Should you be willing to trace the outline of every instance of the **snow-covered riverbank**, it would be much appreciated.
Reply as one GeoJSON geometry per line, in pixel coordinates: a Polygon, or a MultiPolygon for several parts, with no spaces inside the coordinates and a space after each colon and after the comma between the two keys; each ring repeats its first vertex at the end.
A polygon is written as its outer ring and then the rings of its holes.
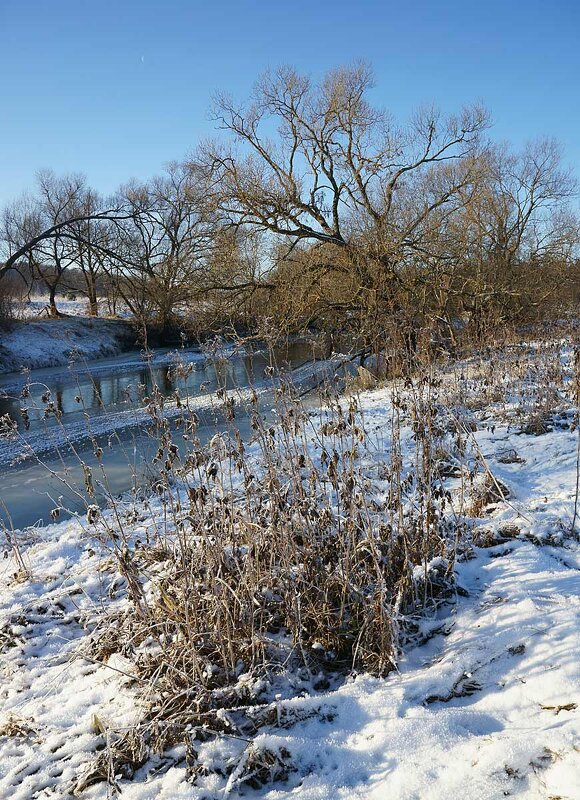
{"type": "Polygon", "coordinates": [[[67,364],[73,354],[78,358],[90,360],[116,355],[135,345],[135,332],[127,321],[96,318],[71,317],[66,319],[34,321],[15,321],[6,329],[0,330],[0,374],[15,372],[23,368],[34,369],[67,364]]]}
{"type": "MultiPolygon", "coordinates": [[[[288,750],[303,779],[292,792],[282,784],[255,795],[273,800],[289,796],[302,800],[367,799],[497,800],[502,797],[577,799],[580,768],[580,679],[577,656],[580,649],[580,547],[573,540],[558,548],[518,541],[475,552],[473,560],[459,565],[458,580],[470,597],[462,598],[441,623],[441,632],[424,645],[406,654],[397,672],[384,680],[361,676],[332,693],[285,702],[284,706],[297,715],[316,706],[321,712],[289,729],[271,727],[257,743],[288,750]]],[[[51,796],[52,786],[61,798],[87,768],[102,739],[94,719],[114,728],[128,726],[138,715],[128,661],[117,655],[100,665],[76,657],[90,635],[90,619],[97,613],[103,575],[74,523],[43,532],[26,556],[34,566],[34,580],[3,589],[1,615],[4,652],[1,727],[14,715],[14,734],[0,737],[0,795],[16,800],[51,796]]],[[[187,783],[183,754],[173,753],[167,760],[156,758],[131,782],[122,782],[122,796],[132,800],[189,800],[223,796],[223,792],[211,793],[187,783]]],[[[227,739],[204,758],[226,765],[238,751],[227,739]]],[[[86,790],[84,798],[106,798],[107,790],[103,783],[86,790]]],[[[549,505],[553,500],[553,485],[547,487],[549,505]]]]}
{"type": "MultiPolygon", "coordinates": [[[[361,675],[349,679],[334,691],[319,690],[272,702],[272,721],[249,742],[227,735],[196,744],[197,784],[191,782],[190,755],[182,745],[152,756],[129,779],[119,778],[121,796],[130,800],[205,800],[240,796],[273,800],[289,797],[304,800],[497,800],[502,797],[579,799],[580,671],[580,544],[571,529],[575,498],[578,432],[570,429],[572,415],[553,400],[554,414],[544,427],[525,428],[521,405],[479,395],[478,368],[466,366],[455,373],[464,408],[472,408],[464,430],[467,459],[482,459],[503,490],[463,523],[456,567],[457,597],[421,622],[423,645],[403,648],[397,668],[384,680],[361,675]],[[277,753],[286,765],[285,780],[253,789],[245,766],[256,752],[277,753]]],[[[72,796],[73,786],[89,800],[108,798],[107,784],[80,780],[114,732],[126,731],[139,717],[143,695],[133,657],[116,652],[85,658],[100,615],[124,609],[123,582],[86,521],[80,519],[21,534],[22,557],[31,574],[22,578],[12,555],[3,562],[0,596],[0,646],[3,660],[0,733],[0,795],[16,799],[72,796]]],[[[391,448],[392,390],[388,387],[359,396],[365,431],[369,475],[379,474],[391,448]]],[[[134,534],[144,541],[162,510],[157,499],[139,510],[134,534]]],[[[452,468],[443,480],[457,510],[465,486],[452,468]]],[[[403,463],[413,461],[413,428],[406,423],[401,435],[403,463]]],[[[374,498],[382,485],[378,479],[369,490],[374,498]]]]}

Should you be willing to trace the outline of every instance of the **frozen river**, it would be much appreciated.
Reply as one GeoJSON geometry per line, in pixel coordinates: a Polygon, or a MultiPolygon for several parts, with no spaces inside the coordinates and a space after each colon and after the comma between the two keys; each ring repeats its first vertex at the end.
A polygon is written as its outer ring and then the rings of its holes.
{"type": "MultiPolygon", "coordinates": [[[[116,494],[147,487],[153,476],[151,462],[157,446],[150,433],[147,416],[142,409],[142,396],[150,394],[154,385],[168,401],[167,414],[177,411],[170,399],[178,388],[181,397],[188,397],[200,419],[198,435],[203,442],[226,425],[217,406],[215,392],[218,388],[243,389],[251,385],[260,388],[263,408],[266,414],[272,381],[268,376],[272,362],[286,370],[297,370],[299,380],[312,383],[318,373],[316,368],[305,367],[314,357],[312,344],[294,343],[270,353],[259,351],[253,354],[226,352],[216,361],[198,350],[179,350],[179,361],[189,366],[187,377],[177,375],[175,351],[156,350],[148,357],[135,353],[89,363],[32,371],[27,378],[20,374],[4,375],[0,380],[0,416],[7,415],[20,425],[16,439],[0,441],[0,525],[16,529],[50,522],[50,511],[58,505],[76,513],[84,508],[84,484],[82,462],[94,468],[98,466],[87,430],[88,424],[104,452],[102,459],[110,492],[116,494]],[[44,417],[47,389],[60,418],[44,417]],[[22,423],[21,409],[26,407],[30,422],[27,431],[22,423]],[[21,397],[22,386],[29,381],[29,396],[21,397]]],[[[248,436],[249,424],[241,408],[235,420],[243,435],[248,436]]]]}

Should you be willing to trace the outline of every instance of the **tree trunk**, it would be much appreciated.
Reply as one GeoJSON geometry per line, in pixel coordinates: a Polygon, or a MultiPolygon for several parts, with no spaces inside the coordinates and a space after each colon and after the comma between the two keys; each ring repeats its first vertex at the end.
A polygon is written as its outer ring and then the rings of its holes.
{"type": "Polygon", "coordinates": [[[96,317],[98,316],[98,304],[96,287],[94,279],[87,282],[87,293],[89,305],[89,315],[96,317]]]}
{"type": "Polygon", "coordinates": [[[56,285],[51,285],[49,289],[49,313],[51,317],[56,318],[60,317],[61,315],[57,307],[55,298],[56,294],[56,285]]]}

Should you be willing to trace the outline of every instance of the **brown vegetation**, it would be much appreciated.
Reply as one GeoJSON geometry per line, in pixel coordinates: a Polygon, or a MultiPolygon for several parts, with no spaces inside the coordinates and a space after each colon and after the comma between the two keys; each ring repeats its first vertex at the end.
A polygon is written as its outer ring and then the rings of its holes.
{"type": "Polygon", "coordinates": [[[254,334],[265,321],[285,332],[311,328],[326,331],[331,340],[345,333],[377,352],[395,334],[413,355],[419,334],[437,346],[454,347],[463,337],[484,341],[490,332],[567,313],[579,300],[578,220],[568,203],[577,185],[563,166],[559,147],[550,139],[533,142],[518,153],[488,140],[489,114],[477,105],[452,116],[427,107],[402,124],[368,100],[373,77],[365,64],[332,70],[318,85],[288,67],[266,75],[257,83],[250,102],[238,104],[222,94],[215,103],[215,119],[226,135],[196,149],[186,163],[170,165],[163,176],[121,188],[114,198],[104,201],[79,177],[40,173],[37,193],[5,209],[3,229],[6,258],[0,277],[14,268],[45,285],[53,314],[58,314],[55,293],[73,283],[88,297],[91,313],[98,313],[97,292],[107,295],[112,313],[124,305],[138,320],[195,330],[232,327],[254,334]]]}

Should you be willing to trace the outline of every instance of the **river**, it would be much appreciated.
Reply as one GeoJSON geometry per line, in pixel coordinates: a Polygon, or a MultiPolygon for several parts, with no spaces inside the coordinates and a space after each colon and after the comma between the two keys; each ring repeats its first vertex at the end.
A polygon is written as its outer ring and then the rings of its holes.
{"type": "MultiPolygon", "coordinates": [[[[146,356],[135,352],[93,362],[31,371],[28,377],[17,374],[3,375],[0,380],[0,413],[18,423],[17,440],[0,442],[0,528],[19,529],[51,523],[51,509],[58,507],[65,509],[60,515],[82,511],[86,503],[82,462],[98,471],[98,463],[86,431],[89,424],[103,450],[102,460],[109,492],[115,496],[129,491],[146,492],[154,474],[151,462],[157,446],[150,434],[142,408],[142,399],[156,386],[162,396],[170,399],[178,388],[181,397],[188,397],[199,416],[198,436],[203,442],[227,425],[215,403],[215,390],[225,387],[243,389],[251,385],[260,387],[264,412],[271,406],[271,379],[267,376],[273,363],[287,370],[303,367],[314,358],[312,343],[292,343],[271,352],[259,351],[252,354],[225,351],[217,361],[198,350],[185,349],[178,352],[178,361],[187,366],[188,376],[177,375],[175,351],[156,350],[146,356]],[[52,403],[57,415],[43,416],[46,402],[52,403]],[[21,408],[26,408],[29,419],[28,429],[23,425],[21,408]],[[28,397],[19,396],[26,381],[30,385],[28,397]],[[24,458],[22,454],[32,450],[35,455],[24,458]]],[[[244,437],[249,437],[249,422],[241,407],[238,411],[236,423],[244,437]]],[[[104,502],[105,492],[97,486],[97,501],[104,502]]],[[[306,379],[313,381],[316,373],[310,371],[306,379]]]]}

